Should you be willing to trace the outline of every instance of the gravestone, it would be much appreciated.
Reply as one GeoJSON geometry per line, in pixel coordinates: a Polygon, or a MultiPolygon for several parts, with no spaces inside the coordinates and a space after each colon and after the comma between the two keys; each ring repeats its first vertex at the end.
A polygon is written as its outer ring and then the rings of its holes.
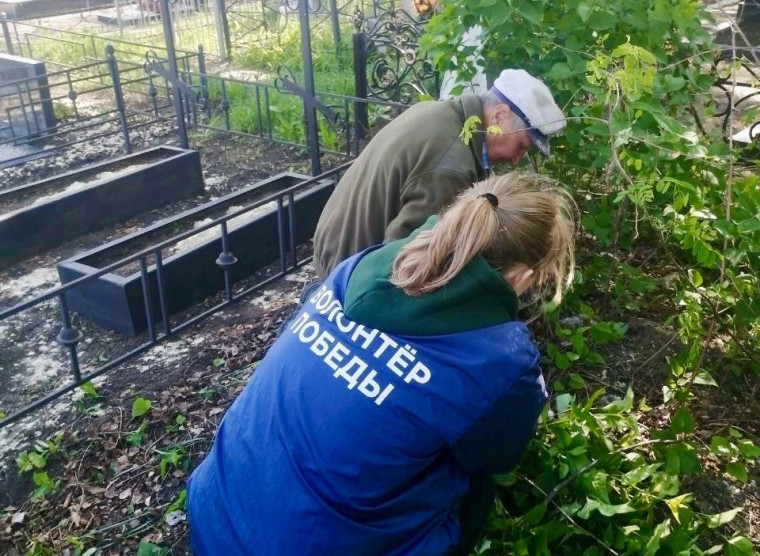
{"type": "Polygon", "coordinates": [[[744,35],[732,39],[733,30],[726,22],[721,28],[714,37],[716,44],[723,45],[731,45],[734,39],[738,49],[744,49],[749,46],[756,50],[760,48],[760,0],[742,0],[738,3],[735,18],[736,24],[744,35]],[[745,37],[749,45],[745,43],[744,37],[745,37]]]}
{"type": "Polygon", "coordinates": [[[45,65],[43,61],[7,54],[0,54],[0,139],[25,140],[56,132],[56,124],[45,65]]]}

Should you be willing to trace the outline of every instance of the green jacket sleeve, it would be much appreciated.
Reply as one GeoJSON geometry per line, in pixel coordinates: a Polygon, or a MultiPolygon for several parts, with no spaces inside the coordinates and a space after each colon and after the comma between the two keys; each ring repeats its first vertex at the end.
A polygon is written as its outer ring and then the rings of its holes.
{"type": "Polygon", "coordinates": [[[425,222],[432,215],[436,214],[453,201],[459,193],[472,185],[472,181],[461,175],[427,173],[411,178],[404,186],[400,198],[401,206],[398,214],[387,226],[385,231],[384,244],[406,237],[425,222]]]}

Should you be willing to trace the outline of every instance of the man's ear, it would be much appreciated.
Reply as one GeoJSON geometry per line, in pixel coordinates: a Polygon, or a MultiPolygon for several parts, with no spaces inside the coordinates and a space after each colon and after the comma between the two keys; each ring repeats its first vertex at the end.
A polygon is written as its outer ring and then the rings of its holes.
{"type": "Polygon", "coordinates": [[[512,111],[508,105],[503,103],[498,103],[494,108],[494,123],[499,126],[502,130],[502,132],[508,132],[507,125],[509,123],[512,111]]]}
{"type": "Polygon", "coordinates": [[[508,105],[501,103],[497,103],[490,106],[488,111],[484,112],[485,124],[486,127],[495,126],[499,127],[503,133],[509,132],[508,125],[509,127],[510,117],[512,112],[508,105]]]}

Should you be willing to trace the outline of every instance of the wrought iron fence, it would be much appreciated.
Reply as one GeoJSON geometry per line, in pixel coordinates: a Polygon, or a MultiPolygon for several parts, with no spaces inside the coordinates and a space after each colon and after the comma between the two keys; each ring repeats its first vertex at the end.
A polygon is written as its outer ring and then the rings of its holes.
{"type": "Polygon", "coordinates": [[[32,412],[60,398],[85,383],[111,370],[226,307],[261,289],[311,261],[311,255],[299,249],[296,241],[299,223],[294,213],[296,195],[314,185],[329,179],[334,184],[349,166],[349,162],[315,177],[303,181],[195,228],[152,245],[89,274],[0,312],[0,328],[16,316],[37,310],[50,310],[48,303],[54,302],[58,304],[60,329],[49,337],[50,351],[58,344],[68,356],[69,378],[65,384],[31,401],[26,401],[22,407],[6,408],[7,416],[0,421],[0,428],[13,424],[32,412]],[[147,333],[138,339],[137,344],[101,365],[83,368],[79,354],[79,344],[83,338],[82,332],[74,325],[68,299],[72,292],[84,285],[90,284],[107,274],[116,272],[129,265],[139,266],[142,301],[147,315],[159,315],[156,323],[149,316],[147,333]],[[164,250],[180,241],[193,238],[210,230],[218,230],[220,252],[215,262],[224,274],[224,287],[218,292],[224,297],[210,306],[205,306],[199,314],[174,316],[170,314],[166,302],[172,284],[166,279],[164,250]],[[276,207],[278,259],[273,272],[252,277],[242,289],[234,290],[231,272],[238,259],[230,248],[229,225],[230,221],[252,213],[271,203],[276,207]]]}
{"type": "Polygon", "coordinates": [[[426,98],[438,98],[440,84],[437,72],[430,61],[419,53],[419,39],[429,19],[430,11],[421,14],[413,15],[402,9],[375,11],[375,17],[368,17],[358,10],[353,17],[357,34],[361,35],[361,40],[354,39],[354,48],[358,57],[355,63],[357,74],[365,67],[367,73],[365,77],[368,97],[411,104],[421,97],[426,98]]]}
{"type": "MultiPolygon", "coordinates": [[[[4,83],[0,88],[0,145],[33,145],[37,147],[33,152],[0,161],[2,167],[12,166],[33,158],[53,155],[77,143],[92,142],[111,135],[121,135],[126,153],[131,151],[130,132],[142,127],[173,119],[172,88],[166,77],[150,70],[150,65],[144,61],[140,64],[117,61],[114,48],[107,48],[105,60],[4,83]]],[[[195,68],[204,70],[203,50],[197,53],[180,56],[178,65],[188,74],[195,68]]],[[[163,61],[154,53],[149,53],[148,58],[158,64],[163,61]]]]}
{"type": "MultiPolygon", "coordinates": [[[[184,95],[188,125],[195,128],[264,138],[278,144],[303,148],[308,146],[306,127],[303,116],[303,101],[305,91],[292,71],[283,66],[279,70],[275,83],[254,82],[181,71],[182,82],[192,91],[191,95],[184,95]]],[[[327,93],[318,93],[314,102],[318,112],[320,152],[349,157],[356,156],[362,146],[357,142],[364,136],[356,132],[358,124],[357,107],[369,107],[369,120],[373,122],[405,109],[407,105],[386,101],[327,93]]]]}
{"type": "MultiPolygon", "coordinates": [[[[141,64],[147,52],[151,51],[159,54],[162,58],[166,58],[168,54],[163,31],[153,37],[152,41],[139,42],[111,36],[57,29],[27,22],[0,20],[4,33],[4,41],[0,41],[0,46],[4,46],[4,52],[29,58],[43,60],[49,65],[65,68],[73,68],[88,63],[105,60],[107,45],[113,47],[115,55],[120,61],[141,64]]],[[[175,47],[175,52],[178,57],[193,57],[196,52],[175,47]]]]}

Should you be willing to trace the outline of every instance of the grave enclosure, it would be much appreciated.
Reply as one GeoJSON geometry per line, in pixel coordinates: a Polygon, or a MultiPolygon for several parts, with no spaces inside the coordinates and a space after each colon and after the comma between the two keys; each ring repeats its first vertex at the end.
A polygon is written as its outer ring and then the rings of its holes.
{"type": "Polygon", "coordinates": [[[174,201],[202,193],[204,187],[198,151],[167,146],[162,146],[121,157],[1,192],[0,194],[0,255],[0,268],[56,246],[64,241],[174,201]]]}
{"type": "MultiPolygon", "coordinates": [[[[309,240],[315,229],[320,213],[333,188],[331,180],[322,180],[312,185],[298,190],[281,202],[279,211],[275,200],[255,208],[227,221],[229,251],[220,256],[223,248],[218,225],[189,236],[187,245],[161,256],[160,262],[153,262],[143,274],[136,261],[87,281],[69,291],[67,295],[69,306],[109,329],[132,335],[141,333],[148,325],[144,288],[146,284],[153,322],[161,320],[163,302],[169,316],[225,289],[224,269],[229,268],[232,283],[249,276],[284,256],[286,250],[309,240]]],[[[216,200],[169,218],[129,235],[59,263],[58,270],[61,282],[65,284],[104,268],[112,261],[129,257],[151,245],[158,244],[180,231],[199,223],[208,224],[207,219],[223,217],[226,211],[242,212],[242,207],[293,187],[310,177],[286,172],[261,181],[216,200]]]]}
{"type": "MultiPolygon", "coordinates": [[[[1,429],[80,385],[113,369],[215,312],[306,265],[311,256],[305,244],[312,237],[319,215],[336,182],[358,153],[374,124],[370,107],[378,106],[378,114],[397,113],[405,109],[404,90],[424,90],[437,95],[437,80],[423,56],[410,58],[425,19],[403,15],[403,26],[393,24],[402,16],[394,6],[366,5],[362,16],[325,2],[279,4],[277,28],[271,29],[270,6],[246,0],[240,3],[227,2],[226,14],[235,25],[245,22],[245,31],[276,30],[288,22],[299,25],[304,74],[280,67],[271,81],[248,81],[207,72],[207,60],[214,64],[231,46],[196,42],[189,50],[175,47],[173,19],[207,22],[211,3],[197,2],[189,11],[173,0],[156,0],[160,18],[146,18],[139,26],[142,30],[163,31],[165,47],[148,47],[138,55],[126,34],[129,20],[102,21],[112,9],[97,15],[98,25],[112,25],[100,37],[71,30],[52,30],[47,23],[2,19],[6,53],[47,60],[48,71],[8,75],[7,107],[40,117],[28,117],[31,126],[8,127],[0,145],[13,155],[0,161],[3,169],[108,144],[109,157],[123,144],[125,156],[112,160],[116,167],[89,168],[0,193],[0,270],[13,277],[17,267],[25,272],[39,261],[25,261],[67,240],[204,190],[198,152],[189,149],[195,138],[187,130],[260,140],[298,151],[273,155],[289,162],[272,165],[266,159],[255,175],[273,176],[256,184],[238,178],[218,189],[224,197],[156,223],[93,249],[92,236],[65,245],[67,259],[61,262],[54,252],[38,260],[55,268],[34,268],[34,285],[22,275],[9,299],[17,304],[0,308],[0,324],[15,322],[15,317],[46,323],[33,337],[34,347],[65,355],[70,382],[31,402],[2,408],[8,416],[0,420],[1,429]],[[332,38],[331,51],[341,43],[341,23],[351,22],[353,43],[362,46],[354,58],[355,95],[316,92],[310,34],[313,26],[330,27],[332,38]],[[155,145],[170,135],[181,148],[166,146],[138,161],[132,145],[155,145]],[[309,174],[275,173],[309,158],[309,174]],[[106,172],[128,176],[122,195],[106,172]],[[241,103],[248,110],[251,126],[240,129],[238,115],[241,103]],[[404,69],[394,80],[376,67],[395,67],[403,61],[404,69]],[[289,97],[304,105],[302,114],[290,116],[289,97]],[[323,155],[329,154],[330,170],[321,170],[323,155]],[[132,175],[144,170],[158,173],[141,177],[132,175]],[[162,166],[176,156],[178,166],[162,166]],[[123,164],[135,161],[130,172],[123,164]],[[49,51],[62,59],[47,58],[49,51]]],[[[43,6],[74,11],[78,1],[22,0],[25,8],[43,6]]],[[[214,180],[230,174],[215,161],[206,166],[214,180]]],[[[137,218],[142,222],[156,222],[146,215],[137,218]]],[[[25,369],[19,358],[18,375],[25,369]]]]}

